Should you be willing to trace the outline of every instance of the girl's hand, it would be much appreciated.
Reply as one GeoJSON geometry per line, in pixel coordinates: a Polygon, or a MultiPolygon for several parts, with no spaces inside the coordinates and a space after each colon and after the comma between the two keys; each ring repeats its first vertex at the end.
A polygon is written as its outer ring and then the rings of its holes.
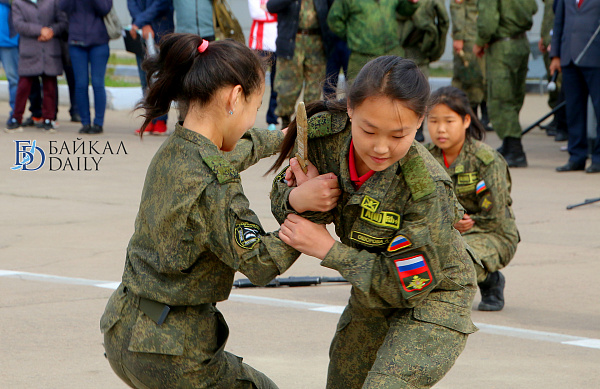
{"type": "Polygon", "coordinates": [[[289,187],[301,185],[310,179],[317,177],[319,173],[315,166],[310,163],[310,161],[306,161],[307,163],[307,173],[305,174],[302,170],[296,158],[295,157],[290,159],[290,166],[286,172],[285,178],[287,182],[289,187]]]}
{"type": "Polygon", "coordinates": [[[339,189],[337,177],[332,173],[328,173],[308,180],[301,185],[295,188],[290,192],[288,202],[295,211],[302,213],[308,211],[326,212],[336,207],[338,199],[341,194],[341,190],[339,189]]]}
{"type": "Polygon", "coordinates": [[[464,233],[471,229],[474,226],[475,222],[466,214],[464,214],[463,218],[453,226],[461,233],[464,233]]]}
{"type": "Polygon", "coordinates": [[[290,214],[282,225],[279,234],[280,239],[285,243],[303,253],[323,260],[336,241],[333,238],[327,230],[325,225],[316,224],[298,215],[290,214]]]}

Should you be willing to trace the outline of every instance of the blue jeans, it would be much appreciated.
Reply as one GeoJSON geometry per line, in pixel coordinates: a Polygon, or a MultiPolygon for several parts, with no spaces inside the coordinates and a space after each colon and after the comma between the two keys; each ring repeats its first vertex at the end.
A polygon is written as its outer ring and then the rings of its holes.
{"type": "Polygon", "coordinates": [[[19,82],[18,69],[18,64],[19,56],[18,47],[0,47],[0,61],[5,71],[9,86],[9,102],[11,109],[11,118],[14,111],[18,80],[19,82]]]}
{"type": "Polygon", "coordinates": [[[110,53],[108,43],[103,45],[87,46],[69,45],[69,51],[75,78],[75,96],[82,125],[87,125],[91,124],[90,108],[88,89],[90,74],[94,97],[95,116],[93,124],[103,126],[106,103],[106,93],[104,81],[106,72],[106,68],[110,53]]]}

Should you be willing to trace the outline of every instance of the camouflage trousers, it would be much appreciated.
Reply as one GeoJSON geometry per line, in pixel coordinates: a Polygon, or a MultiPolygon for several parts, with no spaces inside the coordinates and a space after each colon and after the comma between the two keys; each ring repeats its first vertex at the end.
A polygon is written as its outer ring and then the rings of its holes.
{"type": "Polygon", "coordinates": [[[277,70],[275,78],[275,89],[277,93],[277,107],[275,111],[276,115],[280,117],[285,116],[291,116],[295,111],[295,105],[304,85],[304,101],[307,103],[313,101],[319,100],[321,96],[322,87],[326,74],[326,58],[322,39],[320,35],[308,35],[296,34],[294,55],[292,59],[288,59],[278,56],[277,61],[277,70]]]}
{"type": "Polygon", "coordinates": [[[328,370],[327,389],[413,389],[430,388],[448,372],[466,345],[467,334],[424,320],[416,320],[414,309],[392,309],[384,310],[367,308],[358,302],[353,294],[339,321],[336,333],[330,348],[330,362],[328,370]]]}
{"type": "Polygon", "coordinates": [[[501,40],[493,43],[486,50],[486,73],[488,92],[488,107],[489,117],[498,136],[502,139],[508,137],[521,138],[521,127],[519,121],[519,114],[523,104],[526,90],[526,77],[528,69],[528,60],[530,52],[528,40],[524,37],[519,39],[501,40]]]}
{"type": "Polygon", "coordinates": [[[514,256],[516,251],[517,245],[512,243],[507,239],[495,233],[487,232],[489,233],[473,233],[463,235],[464,240],[470,246],[481,261],[483,268],[475,263],[478,283],[484,281],[488,274],[501,269],[508,265],[514,256]]]}
{"type": "Polygon", "coordinates": [[[463,90],[468,96],[471,105],[479,104],[486,99],[487,92],[486,87],[486,81],[484,76],[485,62],[485,58],[479,58],[472,52],[474,42],[464,41],[464,54],[462,57],[454,51],[452,86],[463,90]]]}
{"type": "Polygon", "coordinates": [[[139,309],[140,298],[127,292],[125,286],[121,285],[110,298],[101,321],[101,329],[104,334],[104,346],[108,360],[114,372],[128,385],[133,388],[144,389],[190,388],[251,389],[256,388],[277,389],[276,385],[262,373],[243,363],[241,358],[223,350],[230,331],[223,317],[213,304],[208,304],[198,307],[178,307],[170,312],[162,325],[158,325],[139,309]]]}
{"type": "MultiPolygon", "coordinates": [[[[356,77],[364,65],[371,60],[379,56],[376,55],[366,54],[355,52],[351,52],[349,59],[348,68],[348,72],[347,81],[350,82],[356,77]]],[[[387,55],[404,56],[406,51],[400,46],[398,46],[382,54],[383,55],[387,55]]]]}

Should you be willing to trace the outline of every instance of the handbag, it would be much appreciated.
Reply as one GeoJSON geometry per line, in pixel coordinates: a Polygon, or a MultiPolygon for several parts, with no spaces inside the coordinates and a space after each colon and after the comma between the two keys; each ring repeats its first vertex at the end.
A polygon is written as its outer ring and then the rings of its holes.
{"type": "Polygon", "coordinates": [[[245,45],[246,44],[244,34],[239,22],[231,10],[226,0],[213,0],[213,24],[215,32],[215,39],[218,40],[230,38],[235,40],[245,45]]]}
{"type": "Polygon", "coordinates": [[[103,18],[104,22],[108,35],[111,40],[115,39],[119,39],[122,35],[122,25],[120,20],[118,16],[113,2],[110,12],[103,18]]]}

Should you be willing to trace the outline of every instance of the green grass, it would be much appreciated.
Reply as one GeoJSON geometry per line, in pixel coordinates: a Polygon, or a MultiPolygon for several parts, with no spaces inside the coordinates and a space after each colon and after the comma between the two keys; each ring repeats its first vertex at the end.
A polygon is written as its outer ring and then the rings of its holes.
{"type": "Polygon", "coordinates": [[[111,54],[110,55],[108,62],[109,65],[133,65],[137,66],[136,58],[132,53],[131,56],[127,55],[127,56],[123,55],[117,56],[115,53],[111,54]]]}

